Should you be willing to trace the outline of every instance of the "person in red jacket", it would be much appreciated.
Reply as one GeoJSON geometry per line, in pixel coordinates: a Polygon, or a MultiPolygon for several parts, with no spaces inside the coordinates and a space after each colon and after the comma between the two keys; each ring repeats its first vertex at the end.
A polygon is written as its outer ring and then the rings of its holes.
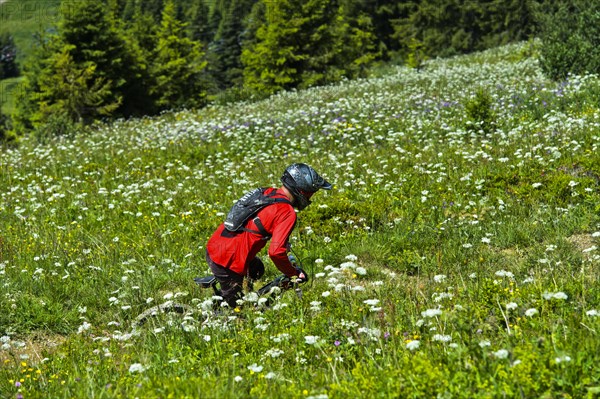
{"type": "Polygon", "coordinates": [[[282,199],[259,210],[256,217],[249,219],[242,230],[231,232],[222,223],[207,242],[206,259],[214,276],[220,284],[224,301],[232,308],[237,306],[237,300],[241,299],[244,278],[249,277],[253,279],[259,278],[264,272],[264,265],[257,255],[270,238],[268,254],[275,265],[284,275],[306,280],[307,277],[303,271],[292,264],[287,255],[289,248],[289,237],[296,224],[296,213],[294,209],[303,210],[310,204],[312,195],[320,189],[330,190],[333,186],[323,178],[311,167],[302,163],[295,163],[286,168],[281,178],[282,185],[278,188],[267,188],[263,194],[275,199],[282,199]]]}

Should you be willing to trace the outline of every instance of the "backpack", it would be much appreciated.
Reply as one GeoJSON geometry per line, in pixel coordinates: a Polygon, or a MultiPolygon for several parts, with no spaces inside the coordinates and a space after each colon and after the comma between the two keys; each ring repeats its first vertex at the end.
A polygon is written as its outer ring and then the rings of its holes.
{"type": "Polygon", "coordinates": [[[238,232],[245,231],[261,235],[265,239],[269,239],[270,237],[257,216],[253,219],[259,231],[244,228],[245,224],[263,208],[274,203],[279,203],[281,202],[291,204],[288,199],[280,198],[273,198],[276,193],[275,189],[269,194],[265,194],[266,188],[257,188],[243,195],[233,206],[228,213],[224,222],[225,229],[230,232],[238,232]]]}

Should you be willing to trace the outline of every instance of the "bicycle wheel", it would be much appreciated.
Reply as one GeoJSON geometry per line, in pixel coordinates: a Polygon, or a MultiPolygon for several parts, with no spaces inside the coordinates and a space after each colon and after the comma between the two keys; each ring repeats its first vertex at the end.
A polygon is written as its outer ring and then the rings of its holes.
{"type": "Polygon", "coordinates": [[[141,326],[146,323],[150,319],[156,317],[162,314],[174,313],[181,314],[185,314],[191,312],[191,306],[178,303],[174,303],[173,301],[168,301],[164,303],[153,307],[148,309],[136,317],[134,324],[137,326],[141,326]]]}

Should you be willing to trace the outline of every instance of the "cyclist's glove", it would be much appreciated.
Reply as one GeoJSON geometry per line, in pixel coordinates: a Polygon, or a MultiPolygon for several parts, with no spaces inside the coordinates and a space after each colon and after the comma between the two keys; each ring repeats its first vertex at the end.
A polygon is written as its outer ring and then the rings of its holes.
{"type": "Polygon", "coordinates": [[[306,282],[310,279],[309,278],[308,274],[302,269],[298,267],[296,267],[296,272],[297,272],[296,276],[295,276],[290,279],[297,284],[301,284],[306,282]]]}

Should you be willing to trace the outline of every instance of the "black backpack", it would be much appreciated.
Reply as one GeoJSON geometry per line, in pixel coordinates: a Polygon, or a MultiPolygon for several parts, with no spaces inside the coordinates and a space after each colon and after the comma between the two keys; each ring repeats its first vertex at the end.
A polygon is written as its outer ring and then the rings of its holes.
{"type": "Polygon", "coordinates": [[[245,231],[261,235],[265,239],[271,238],[257,216],[253,219],[259,231],[244,228],[245,224],[260,210],[265,207],[272,204],[281,202],[291,204],[288,199],[280,198],[273,198],[276,193],[275,189],[269,194],[265,194],[266,188],[257,188],[247,193],[236,202],[230,210],[224,222],[225,229],[230,232],[238,232],[245,231]]]}

